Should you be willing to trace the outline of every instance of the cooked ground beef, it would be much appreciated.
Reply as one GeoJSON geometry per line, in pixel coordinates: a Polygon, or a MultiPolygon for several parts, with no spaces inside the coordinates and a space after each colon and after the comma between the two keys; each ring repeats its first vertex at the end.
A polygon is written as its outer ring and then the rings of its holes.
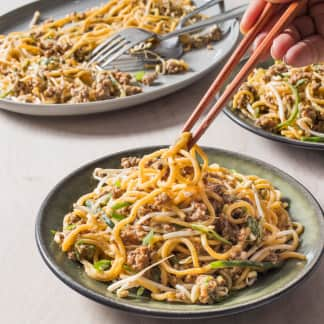
{"type": "Polygon", "coordinates": [[[139,163],[141,159],[137,157],[133,157],[131,156],[129,157],[125,157],[121,159],[121,164],[122,168],[129,168],[133,167],[138,166],[139,163]]]}
{"type": "Polygon", "coordinates": [[[115,186],[114,186],[111,191],[112,195],[113,200],[114,199],[117,199],[121,197],[125,191],[122,189],[115,186]]]}
{"type": "Polygon", "coordinates": [[[143,239],[147,234],[142,225],[127,225],[121,232],[121,237],[124,243],[126,244],[130,244],[137,245],[141,243],[143,239]]]}
{"type": "Polygon", "coordinates": [[[166,62],[165,70],[166,74],[175,74],[185,72],[188,68],[187,64],[182,60],[172,59],[168,59],[166,62]]]}
{"type": "Polygon", "coordinates": [[[262,115],[261,117],[257,119],[256,124],[258,126],[259,126],[264,129],[271,131],[276,131],[276,127],[280,122],[280,120],[276,117],[272,115],[262,115]]]}
{"type": "Polygon", "coordinates": [[[142,88],[137,86],[127,85],[125,85],[124,89],[127,96],[129,96],[137,94],[142,92],[142,88]]]}
{"type": "Polygon", "coordinates": [[[171,201],[171,200],[167,193],[164,192],[155,197],[154,203],[153,204],[153,208],[156,209],[162,206],[162,205],[165,206],[165,204],[171,201]]]}
{"type": "Polygon", "coordinates": [[[150,261],[150,257],[149,248],[146,246],[141,246],[131,251],[127,254],[127,263],[132,269],[136,271],[140,271],[149,265],[150,261]]]}
{"type": "Polygon", "coordinates": [[[149,73],[145,73],[145,74],[142,79],[141,81],[144,85],[149,86],[153,84],[156,79],[157,79],[158,75],[156,72],[153,72],[149,73]]]}
{"type": "Polygon", "coordinates": [[[215,231],[228,240],[232,242],[236,242],[239,235],[239,233],[240,229],[238,225],[230,223],[223,215],[221,217],[217,217],[215,220],[215,231]]]}
{"type": "Polygon", "coordinates": [[[226,282],[223,277],[219,274],[215,279],[213,276],[207,275],[201,275],[196,278],[196,283],[199,287],[199,297],[198,299],[200,303],[205,304],[212,304],[220,298],[225,297],[228,293],[228,289],[226,286],[226,282]]]}
{"type": "Polygon", "coordinates": [[[186,221],[191,222],[201,222],[207,220],[209,216],[207,206],[203,203],[199,202],[195,201],[197,202],[193,202],[192,207],[193,207],[193,211],[186,216],[186,221]]]}
{"type": "MultiPolygon", "coordinates": [[[[312,79],[312,72],[302,71],[297,71],[299,72],[292,73],[291,77],[289,78],[289,82],[294,85],[300,80],[303,79],[305,79],[309,81],[312,79]]],[[[305,84],[307,84],[306,82],[305,84]]]]}
{"type": "Polygon", "coordinates": [[[88,244],[75,244],[75,252],[78,259],[80,260],[84,259],[90,262],[92,261],[96,250],[96,248],[94,245],[88,244]]]}
{"type": "Polygon", "coordinates": [[[281,64],[277,64],[273,65],[268,69],[267,70],[265,76],[265,82],[269,82],[272,78],[274,76],[275,76],[279,75],[283,73],[287,73],[288,71],[288,67],[283,63],[281,64]]]}

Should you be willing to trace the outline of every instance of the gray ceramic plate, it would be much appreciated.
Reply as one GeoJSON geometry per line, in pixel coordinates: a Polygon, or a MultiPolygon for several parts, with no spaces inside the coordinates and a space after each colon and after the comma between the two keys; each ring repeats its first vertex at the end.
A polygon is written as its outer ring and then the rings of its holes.
{"type": "MultiPolygon", "coordinates": [[[[272,140],[283,143],[306,149],[319,150],[324,150],[324,143],[303,142],[298,140],[290,139],[280,135],[272,133],[256,126],[255,126],[253,122],[245,116],[241,114],[237,111],[233,111],[229,104],[224,110],[225,114],[236,123],[246,129],[256,134],[269,139],[272,140]]],[[[271,60],[259,65],[261,67],[266,68],[272,65],[273,61],[271,60]]],[[[232,75],[232,78],[240,69],[245,62],[244,60],[237,68],[232,75]]]]}
{"type": "MultiPolygon", "coordinates": [[[[88,103],[70,104],[35,104],[21,103],[10,100],[0,100],[0,107],[6,110],[13,111],[19,113],[33,115],[75,115],[90,114],[121,109],[151,101],[176,91],[189,85],[196,81],[217,67],[228,54],[230,54],[237,42],[240,34],[239,29],[239,23],[235,20],[226,22],[229,27],[229,31],[221,41],[214,44],[214,50],[203,49],[192,51],[184,55],[183,58],[190,66],[191,70],[183,74],[164,76],[160,76],[159,81],[156,85],[149,87],[145,87],[143,93],[132,96],[88,103]]],[[[85,1],[75,0],[40,0],[17,9],[0,17],[0,34],[6,34],[12,31],[26,30],[35,11],[39,10],[44,18],[49,17],[58,18],[75,11],[81,11],[91,7],[101,5],[108,0],[89,0],[85,1]]],[[[205,14],[213,15],[217,12],[215,7],[205,14]]],[[[206,0],[195,1],[198,5],[206,1],[206,0]]]]}
{"type": "Polygon", "coordinates": [[[254,174],[269,180],[283,192],[284,196],[290,200],[291,204],[290,211],[293,218],[306,226],[299,251],[307,255],[307,264],[290,260],[279,270],[267,274],[252,287],[239,292],[234,296],[216,305],[193,305],[171,304],[153,301],[136,299],[119,299],[113,294],[106,292],[107,285],[87,278],[81,267],[67,258],[53,241],[52,229],[60,229],[64,214],[71,209],[73,202],[81,195],[93,189],[95,182],[90,178],[94,168],[99,167],[115,168],[119,166],[121,157],[133,155],[141,156],[157,149],[157,147],[150,147],[121,152],[105,157],[90,163],[73,172],[59,183],[49,194],[41,206],[36,223],[36,239],[39,250],[48,267],[66,284],[83,295],[103,304],[126,311],[148,316],[170,318],[196,318],[221,316],[246,310],[268,303],[302,282],[312,271],[318,263],[323,251],[324,239],[324,228],[323,213],[319,205],[311,194],[301,184],[285,173],[265,163],[239,154],[212,148],[205,148],[211,162],[216,162],[229,168],[233,168],[245,174],[254,174]]]}

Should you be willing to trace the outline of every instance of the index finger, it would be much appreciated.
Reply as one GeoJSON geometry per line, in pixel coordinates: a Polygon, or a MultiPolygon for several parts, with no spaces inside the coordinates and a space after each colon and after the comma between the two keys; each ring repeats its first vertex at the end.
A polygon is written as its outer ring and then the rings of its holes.
{"type": "MultiPolygon", "coordinates": [[[[248,32],[253,26],[257,21],[259,17],[262,13],[265,7],[267,1],[263,0],[253,0],[249,6],[247,10],[243,16],[241,22],[241,32],[244,34],[248,32]]],[[[291,2],[291,0],[269,0],[269,2],[276,3],[284,3],[291,2]]]]}

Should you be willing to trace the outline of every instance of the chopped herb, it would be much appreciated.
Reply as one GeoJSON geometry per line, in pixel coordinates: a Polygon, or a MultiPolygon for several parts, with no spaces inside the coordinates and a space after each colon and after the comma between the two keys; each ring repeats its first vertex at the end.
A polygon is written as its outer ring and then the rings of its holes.
{"type": "Polygon", "coordinates": [[[103,271],[108,270],[111,266],[111,260],[101,259],[103,260],[100,260],[94,263],[94,268],[99,271],[103,271]]]}
{"type": "Polygon", "coordinates": [[[113,211],[114,210],[118,210],[122,208],[127,207],[131,205],[132,205],[132,203],[125,201],[126,202],[121,202],[117,203],[111,207],[113,211]]]}
{"type": "Polygon", "coordinates": [[[265,262],[258,262],[246,260],[218,260],[220,261],[215,261],[209,264],[212,269],[226,268],[233,267],[248,267],[262,271],[265,271],[273,268],[277,268],[281,266],[281,263],[265,262]]]}
{"type": "Polygon", "coordinates": [[[114,211],[113,211],[111,215],[111,217],[119,221],[120,221],[125,218],[125,216],[114,211]]]}
{"type": "Polygon", "coordinates": [[[305,142],[324,142],[324,137],[320,137],[312,136],[310,137],[302,137],[301,140],[305,142]]]}
{"type": "Polygon", "coordinates": [[[142,296],[145,291],[145,288],[142,286],[141,286],[137,289],[136,296],[140,297],[138,296],[142,296]]]}
{"type": "Polygon", "coordinates": [[[54,235],[58,232],[55,230],[50,230],[50,232],[53,236],[54,235]]]}
{"type": "Polygon", "coordinates": [[[297,117],[299,112],[299,108],[300,98],[298,91],[296,87],[287,82],[286,83],[290,88],[293,94],[295,102],[294,105],[294,107],[289,118],[284,122],[280,123],[277,127],[279,129],[290,125],[294,122],[297,117]]]}
{"type": "Polygon", "coordinates": [[[140,82],[142,81],[145,74],[145,71],[139,71],[135,73],[134,76],[136,80],[136,81],[140,82]]]}
{"type": "Polygon", "coordinates": [[[77,225],[75,224],[70,224],[63,229],[67,230],[71,230],[75,229],[77,225]]]}
{"type": "Polygon", "coordinates": [[[146,245],[148,246],[152,245],[154,237],[154,232],[152,229],[144,238],[142,242],[144,244],[142,245],[146,245]]]}
{"type": "Polygon", "coordinates": [[[117,180],[114,185],[116,186],[114,187],[120,188],[121,187],[121,183],[120,180],[117,180]]]}
{"type": "Polygon", "coordinates": [[[112,229],[113,229],[115,225],[113,221],[104,214],[102,216],[103,221],[112,229]]]}
{"type": "Polygon", "coordinates": [[[196,230],[208,235],[209,237],[214,238],[219,241],[229,245],[231,245],[231,242],[230,242],[217,233],[213,230],[204,225],[200,224],[193,224],[191,225],[192,229],[196,230]]]}

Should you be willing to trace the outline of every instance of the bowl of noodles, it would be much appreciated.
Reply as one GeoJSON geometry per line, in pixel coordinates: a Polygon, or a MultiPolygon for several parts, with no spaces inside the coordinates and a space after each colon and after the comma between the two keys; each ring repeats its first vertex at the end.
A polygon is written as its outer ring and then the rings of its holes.
{"type": "Polygon", "coordinates": [[[49,194],[41,206],[36,223],[36,241],[42,257],[52,272],[66,284],[83,295],[107,306],[147,316],[170,318],[191,318],[214,317],[238,312],[256,307],[274,300],[302,282],[314,270],[322,255],[324,231],[323,212],[313,196],[301,184],[285,173],[263,162],[238,154],[218,149],[194,147],[188,150],[189,133],[184,135],[171,147],[148,147],[113,154],[83,166],[62,180],[49,194]]]}
{"type": "Polygon", "coordinates": [[[232,101],[223,111],[235,122],[246,129],[256,134],[269,139],[308,149],[324,150],[324,64],[316,64],[299,68],[294,68],[286,65],[282,62],[266,61],[253,70],[247,79],[238,90],[232,101]]]}

